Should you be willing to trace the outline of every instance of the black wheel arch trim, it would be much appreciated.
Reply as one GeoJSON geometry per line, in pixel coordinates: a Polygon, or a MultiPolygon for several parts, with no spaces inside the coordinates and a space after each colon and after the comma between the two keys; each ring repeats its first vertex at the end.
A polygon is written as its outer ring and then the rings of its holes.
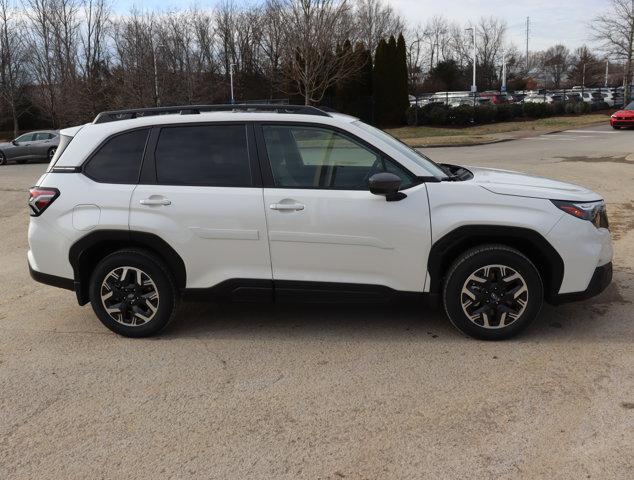
{"type": "Polygon", "coordinates": [[[430,278],[430,293],[437,294],[441,292],[445,272],[459,255],[466,250],[488,243],[503,244],[518,249],[534,263],[538,270],[544,284],[544,297],[550,303],[555,303],[564,275],[564,263],[560,255],[548,241],[539,233],[528,228],[508,226],[486,225],[465,225],[457,228],[448,233],[434,243],[430,250],[428,265],[428,271],[430,278]]]}
{"type": "Polygon", "coordinates": [[[69,250],[69,261],[74,271],[74,288],[80,306],[89,302],[89,284],[88,280],[97,262],[109,254],[122,248],[134,247],[143,248],[154,253],[165,262],[173,275],[178,289],[182,291],[186,285],[186,271],[185,264],[180,256],[167,242],[157,235],[148,232],[119,230],[97,230],[86,235],[74,243],[69,250]]]}

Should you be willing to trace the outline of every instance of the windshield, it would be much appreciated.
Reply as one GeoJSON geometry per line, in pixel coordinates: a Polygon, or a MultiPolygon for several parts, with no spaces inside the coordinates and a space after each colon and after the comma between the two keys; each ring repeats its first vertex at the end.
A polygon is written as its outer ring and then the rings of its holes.
{"type": "Polygon", "coordinates": [[[360,121],[356,121],[352,124],[384,141],[397,150],[402,154],[423,168],[433,176],[441,178],[445,178],[448,176],[442,168],[430,159],[421,153],[413,149],[391,135],[377,128],[371,126],[360,121]]]}
{"type": "Polygon", "coordinates": [[[634,110],[634,101],[630,103],[623,109],[626,110],[634,110]]]}

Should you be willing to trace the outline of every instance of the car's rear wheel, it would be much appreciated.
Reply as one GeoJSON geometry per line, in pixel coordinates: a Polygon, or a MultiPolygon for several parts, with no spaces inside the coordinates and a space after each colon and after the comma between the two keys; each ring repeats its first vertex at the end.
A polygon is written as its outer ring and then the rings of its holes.
{"type": "Polygon", "coordinates": [[[7,162],[5,154],[2,152],[0,152],[0,165],[6,165],[7,162]]]}
{"type": "Polygon", "coordinates": [[[51,147],[53,148],[49,148],[47,154],[48,161],[50,162],[54,156],[57,148],[55,147],[51,147]]]}
{"type": "Polygon", "coordinates": [[[497,340],[508,338],[518,333],[529,325],[537,316],[543,303],[543,285],[538,271],[532,262],[518,250],[502,245],[487,245],[469,250],[459,257],[449,269],[444,285],[443,298],[446,312],[454,326],[466,334],[480,339],[497,340]]]}
{"type": "Polygon", "coordinates": [[[166,326],[173,317],[178,303],[177,290],[172,276],[163,262],[153,255],[143,250],[130,249],[113,252],[98,263],[91,277],[89,293],[92,307],[101,322],[108,328],[118,334],[129,337],[143,337],[157,333],[166,326]]]}

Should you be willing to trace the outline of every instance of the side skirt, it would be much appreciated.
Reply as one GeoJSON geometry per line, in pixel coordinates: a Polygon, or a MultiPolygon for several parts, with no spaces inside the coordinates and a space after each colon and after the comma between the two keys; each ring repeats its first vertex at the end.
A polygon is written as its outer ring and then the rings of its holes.
{"type": "Polygon", "coordinates": [[[199,289],[184,289],[182,299],[190,301],[210,301],[224,300],[242,302],[316,303],[321,304],[358,303],[388,303],[392,301],[418,301],[426,299],[433,301],[435,296],[419,292],[404,292],[395,290],[385,286],[328,282],[292,281],[283,280],[229,279],[211,288],[199,289]]]}

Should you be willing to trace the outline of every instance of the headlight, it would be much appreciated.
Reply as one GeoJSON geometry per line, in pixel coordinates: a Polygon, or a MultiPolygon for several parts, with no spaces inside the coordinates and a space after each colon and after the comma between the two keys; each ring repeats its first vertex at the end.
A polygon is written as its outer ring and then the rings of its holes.
{"type": "Polygon", "coordinates": [[[598,228],[609,228],[609,224],[604,200],[593,202],[575,202],[555,200],[550,200],[554,205],[561,210],[580,219],[590,221],[598,228]]]}

